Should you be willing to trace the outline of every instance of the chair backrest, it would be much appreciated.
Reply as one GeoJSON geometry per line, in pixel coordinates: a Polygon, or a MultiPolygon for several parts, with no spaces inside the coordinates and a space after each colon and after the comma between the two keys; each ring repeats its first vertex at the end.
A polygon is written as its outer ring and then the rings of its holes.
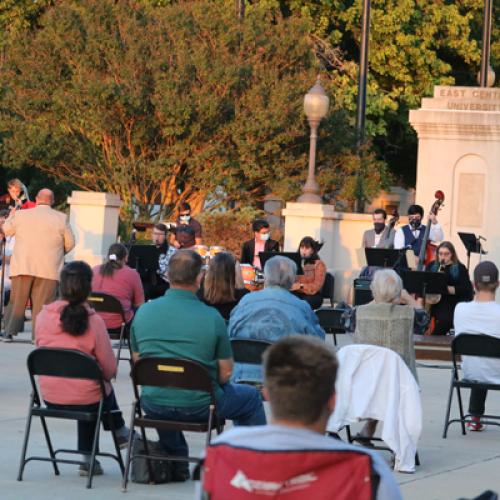
{"type": "Polygon", "coordinates": [[[500,338],[479,334],[461,333],[454,338],[452,342],[452,352],[454,357],[457,355],[466,355],[482,357],[496,358],[500,358],[500,338]]]}
{"type": "Polygon", "coordinates": [[[342,323],[342,316],[345,310],[343,309],[325,308],[321,308],[315,311],[319,322],[322,328],[328,333],[344,333],[345,331],[344,325],[342,323]]]}
{"type": "Polygon", "coordinates": [[[338,450],[284,450],[266,451],[237,447],[222,443],[210,446],[206,454],[203,482],[203,492],[212,500],[226,499],[237,500],[261,498],[268,498],[292,500],[300,500],[307,498],[318,500],[334,499],[339,500],[366,500],[375,498],[380,477],[374,472],[370,456],[362,451],[338,450]]]}
{"type": "Polygon", "coordinates": [[[334,298],[334,277],[331,273],[327,272],[325,276],[325,280],[322,289],[322,297],[330,300],[331,305],[333,306],[334,298]]]}
{"type": "Polygon", "coordinates": [[[99,292],[92,292],[88,299],[88,303],[93,307],[96,312],[103,312],[120,314],[122,318],[123,323],[126,323],[125,313],[122,306],[121,302],[115,297],[111,295],[105,293],[99,292]]]}
{"type": "Polygon", "coordinates": [[[262,357],[265,351],[272,343],[267,341],[252,339],[232,339],[231,344],[234,360],[236,362],[258,365],[262,365],[262,357]]]}
{"type": "Polygon", "coordinates": [[[139,386],[149,386],[190,390],[206,392],[211,396],[211,401],[215,402],[215,396],[213,386],[213,382],[207,369],[195,362],[190,360],[173,358],[151,357],[141,358],[133,364],[131,375],[135,390],[139,386]]]}

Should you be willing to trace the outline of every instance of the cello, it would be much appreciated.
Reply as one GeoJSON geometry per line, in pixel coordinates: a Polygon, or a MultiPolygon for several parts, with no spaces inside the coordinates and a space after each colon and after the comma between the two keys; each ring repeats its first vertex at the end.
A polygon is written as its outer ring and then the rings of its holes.
{"type": "MultiPolygon", "coordinates": [[[[429,240],[429,236],[431,225],[431,219],[429,216],[425,229],[424,236],[423,236],[420,250],[418,258],[417,271],[423,271],[426,265],[434,260],[435,256],[435,248],[429,240]]],[[[444,202],[445,196],[443,192],[438,189],[435,193],[435,200],[430,210],[430,214],[436,215],[440,209],[444,202]]]]}

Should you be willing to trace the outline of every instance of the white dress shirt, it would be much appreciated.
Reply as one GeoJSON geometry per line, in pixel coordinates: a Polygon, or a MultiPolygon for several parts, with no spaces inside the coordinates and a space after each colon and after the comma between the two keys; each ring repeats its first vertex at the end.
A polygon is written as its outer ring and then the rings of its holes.
{"type": "MultiPolygon", "coordinates": [[[[429,235],[429,240],[435,242],[441,242],[444,238],[444,234],[442,229],[439,223],[431,224],[429,235]]],[[[405,247],[405,239],[402,227],[396,231],[394,242],[394,249],[401,249],[405,247]]],[[[419,237],[421,228],[411,232],[416,239],[419,237]]]]}

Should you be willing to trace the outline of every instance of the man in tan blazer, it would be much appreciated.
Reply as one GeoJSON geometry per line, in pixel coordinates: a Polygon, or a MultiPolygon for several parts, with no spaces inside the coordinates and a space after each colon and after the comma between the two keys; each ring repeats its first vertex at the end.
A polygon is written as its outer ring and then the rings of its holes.
{"type": "Polygon", "coordinates": [[[17,211],[13,210],[4,224],[3,231],[8,236],[15,235],[15,242],[10,264],[11,290],[11,296],[4,337],[4,342],[11,342],[13,337],[23,328],[24,317],[27,300],[31,298],[32,316],[32,338],[34,338],[35,320],[43,305],[50,303],[55,299],[60,272],[64,263],[64,255],[74,247],[74,236],[68,223],[66,215],[51,208],[54,201],[54,194],[48,189],[41,189],[37,195],[36,200],[36,207],[27,210],[17,211]]]}

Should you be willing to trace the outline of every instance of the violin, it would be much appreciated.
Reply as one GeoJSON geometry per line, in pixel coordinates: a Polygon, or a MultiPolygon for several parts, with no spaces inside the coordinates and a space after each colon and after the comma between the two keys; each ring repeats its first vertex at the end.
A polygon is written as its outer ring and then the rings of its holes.
{"type": "MultiPolygon", "coordinates": [[[[431,225],[431,219],[429,216],[426,226],[418,258],[417,271],[423,271],[426,265],[433,261],[435,259],[436,247],[429,240],[429,236],[431,225]]],[[[435,200],[430,210],[430,214],[436,215],[441,208],[444,202],[445,196],[442,191],[439,190],[435,192],[435,200]]]]}

